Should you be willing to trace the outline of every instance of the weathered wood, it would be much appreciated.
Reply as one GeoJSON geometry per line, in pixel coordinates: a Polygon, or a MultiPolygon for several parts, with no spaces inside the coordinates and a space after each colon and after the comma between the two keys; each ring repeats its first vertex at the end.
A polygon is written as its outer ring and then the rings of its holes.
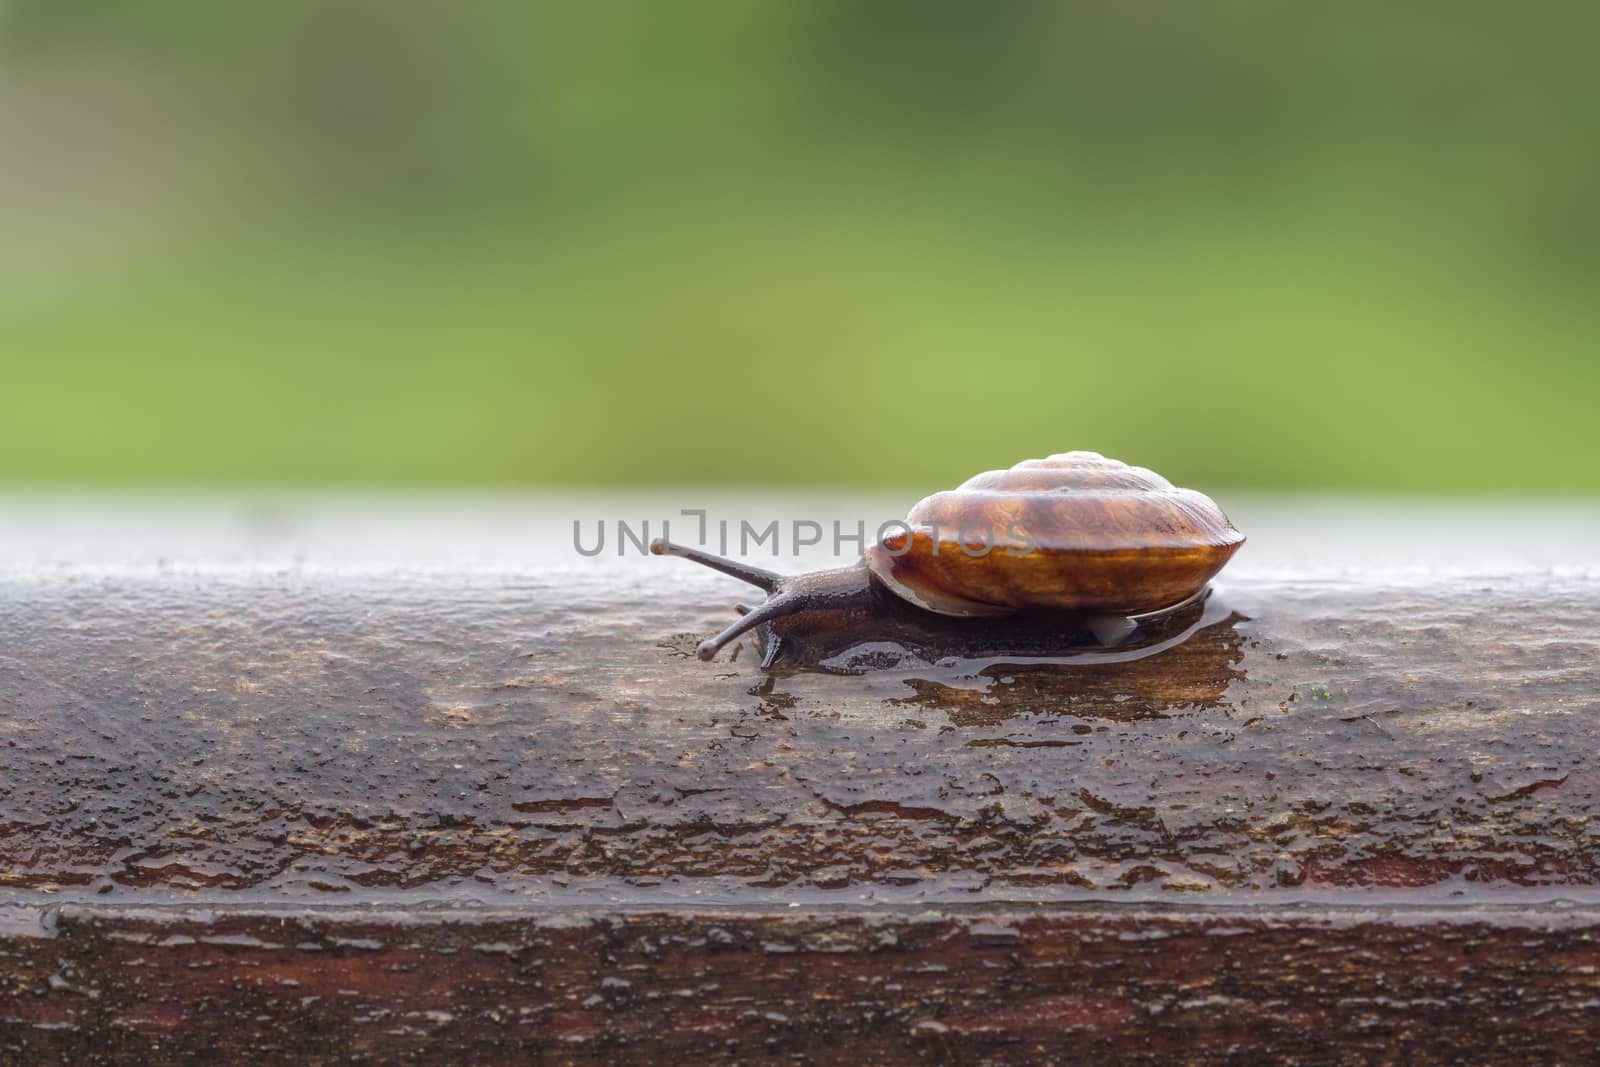
{"type": "Polygon", "coordinates": [[[907,901],[1138,899],[1285,902],[1372,888],[1408,902],[1517,899],[1558,886],[1586,899],[1600,872],[1600,764],[1600,583],[1583,578],[1379,586],[1363,581],[1235,579],[1221,592],[1212,622],[1169,651],[1125,662],[963,664],[840,677],[812,673],[766,676],[746,662],[701,664],[687,653],[721,611],[553,579],[250,573],[36,578],[0,584],[0,756],[6,777],[0,841],[4,885],[104,900],[184,899],[197,890],[264,891],[335,903],[351,893],[425,888],[445,896],[563,901],[602,886],[622,900],[720,899],[742,904],[793,899],[907,901]]]}
{"type": "Polygon", "coordinates": [[[9,939],[3,963],[9,997],[0,1034],[0,1059],[15,1063],[246,1062],[640,1063],[1129,1062],[1589,1062],[1600,1039],[1595,967],[1600,911],[1477,913],[1464,909],[1407,912],[1135,909],[778,915],[741,912],[407,914],[343,909],[286,913],[89,909],[64,907],[46,937],[9,939]]]}
{"type": "Polygon", "coordinates": [[[1068,1056],[1223,1061],[1236,1054],[1359,1059],[1580,1059],[1600,1038],[1591,989],[1600,921],[1600,577],[1582,571],[1483,578],[1230,573],[1204,616],[1157,654],[1089,653],[1067,661],[919,663],[858,675],[758,672],[746,656],[704,665],[691,648],[724,619],[733,593],[713,576],[640,567],[519,573],[179,567],[162,570],[27,569],[0,579],[0,922],[0,1057],[180,1061],[211,1045],[253,1057],[504,1060],[532,1050],[553,1058],[1048,1059],[1068,1056]]]}

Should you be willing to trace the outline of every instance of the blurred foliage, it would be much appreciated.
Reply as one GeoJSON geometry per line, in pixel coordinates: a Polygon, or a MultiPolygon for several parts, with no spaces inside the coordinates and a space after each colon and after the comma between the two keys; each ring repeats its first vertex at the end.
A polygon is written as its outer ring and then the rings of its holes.
{"type": "Polygon", "coordinates": [[[726,2],[545,4],[490,0],[0,1],[0,479],[18,482],[525,484],[774,483],[946,485],[1033,454],[1088,447],[1151,466],[1186,484],[1437,489],[1599,490],[1600,158],[1593,51],[1600,9],[1586,4],[997,3],[726,2]]]}

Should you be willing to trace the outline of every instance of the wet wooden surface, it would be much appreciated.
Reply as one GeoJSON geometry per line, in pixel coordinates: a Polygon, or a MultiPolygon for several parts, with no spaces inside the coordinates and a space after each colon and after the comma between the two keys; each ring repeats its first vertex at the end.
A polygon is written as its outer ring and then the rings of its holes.
{"type": "Polygon", "coordinates": [[[63,907],[45,937],[9,939],[3,961],[7,996],[3,1052],[16,1063],[158,1062],[741,1063],[770,1061],[820,1063],[1590,1062],[1596,1045],[1595,954],[1600,912],[1470,914],[1457,909],[1408,912],[1136,909],[820,912],[717,911],[487,912],[451,917],[348,909],[277,914],[237,910],[110,910],[63,907]]]}
{"type": "Polygon", "coordinates": [[[1600,1042],[1600,821],[1600,574],[1580,555],[1533,568],[1464,552],[1447,566],[1384,566],[1357,553],[1251,566],[1246,549],[1205,612],[1157,654],[935,662],[909,657],[866,675],[758,672],[748,655],[701,664],[692,646],[726,619],[737,585],[661,559],[421,564],[205,556],[129,563],[21,560],[0,576],[0,1062],[186,1062],[213,1046],[266,1062],[583,1060],[985,1060],[1298,1058],[1305,1061],[1581,1059],[1600,1042]]]}

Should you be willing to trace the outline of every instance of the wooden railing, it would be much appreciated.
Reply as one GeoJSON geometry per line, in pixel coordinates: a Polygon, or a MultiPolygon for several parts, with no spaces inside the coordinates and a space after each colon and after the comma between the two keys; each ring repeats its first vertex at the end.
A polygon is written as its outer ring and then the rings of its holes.
{"type": "Polygon", "coordinates": [[[714,575],[601,568],[505,570],[265,566],[15,567],[0,584],[0,1061],[179,1061],[226,1053],[256,1061],[618,1061],[1185,1060],[1585,1060],[1600,1040],[1600,767],[1600,576],[1579,566],[1509,574],[1363,570],[1358,561],[1253,571],[1243,559],[1205,610],[1160,654],[1042,661],[908,662],[859,675],[757,670],[748,655],[701,664],[689,651],[723,617],[733,593],[714,575]]]}

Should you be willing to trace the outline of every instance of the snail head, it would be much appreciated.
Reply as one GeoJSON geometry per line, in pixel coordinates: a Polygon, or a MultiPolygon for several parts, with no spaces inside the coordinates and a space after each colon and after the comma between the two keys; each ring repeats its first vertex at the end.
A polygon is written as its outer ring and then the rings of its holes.
{"type": "MultiPolygon", "coordinates": [[[[813,609],[838,609],[854,602],[869,590],[870,583],[865,566],[861,565],[794,576],[783,575],[658,538],[650,543],[652,554],[679,556],[753,585],[769,595],[756,606],[736,605],[741,616],[714,636],[698,644],[697,655],[702,660],[711,660],[721,648],[742,635],[777,618],[813,609]]],[[[776,653],[775,647],[768,650],[768,660],[776,653]]]]}

